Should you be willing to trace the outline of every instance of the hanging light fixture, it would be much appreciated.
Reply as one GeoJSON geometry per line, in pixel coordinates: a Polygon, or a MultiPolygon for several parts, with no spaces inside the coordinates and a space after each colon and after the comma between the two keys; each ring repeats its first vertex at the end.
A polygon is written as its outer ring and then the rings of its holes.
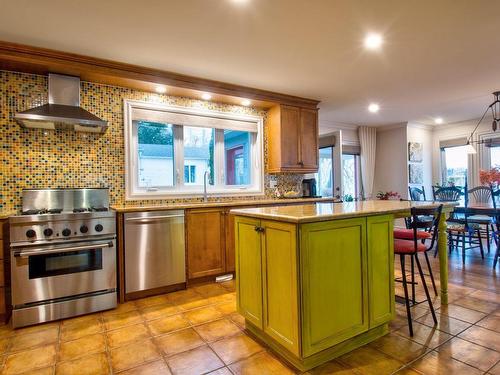
{"type": "Polygon", "coordinates": [[[488,112],[488,110],[491,110],[492,118],[493,118],[492,123],[492,129],[494,132],[499,128],[500,124],[500,90],[493,93],[495,100],[487,107],[479,121],[469,137],[466,144],[466,154],[476,154],[476,150],[471,143],[476,143],[480,144],[485,142],[481,141],[473,141],[472,138],[482,121],[488,112]]]}

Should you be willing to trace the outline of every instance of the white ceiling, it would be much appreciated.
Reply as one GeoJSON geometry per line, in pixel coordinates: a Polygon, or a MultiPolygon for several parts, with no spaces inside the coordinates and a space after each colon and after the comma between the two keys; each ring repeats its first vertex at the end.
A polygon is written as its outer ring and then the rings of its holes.
{"type": "Polygon", "coordinates": [[[249,0],[239,3],[234,0],[151,0],[147,1],[113,0],[56,0],[44,1],[22,0],[0,0],[0,39],[124,62],[321,100],[320,122],[326,125],[337,123],[378,125],[410,121],[431,123],[434,116],[442,116],[446,123],[479,117],[492,99],[491,92],[500,88],[500,44],[499,29],[500,1],[494,0],[342,0],[249,0]],[[381,51],[371,52],[362,49],[363,35],[371,31],[384,33],[385,42],[381,51]],[[379,114],[370,114],[365,108],[372,101],[381,105],[379,114]]]}

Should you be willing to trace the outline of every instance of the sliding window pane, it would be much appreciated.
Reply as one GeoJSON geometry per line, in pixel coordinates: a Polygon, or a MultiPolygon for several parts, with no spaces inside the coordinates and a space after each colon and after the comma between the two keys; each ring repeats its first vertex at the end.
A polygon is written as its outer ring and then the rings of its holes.
{"type": "Polygon", "coordinates": [[[185,126],[183,131],[184,145],[184,181],[186,185],[204,185],[204,175],[207,170],[209,173],[209,184],[213,186],[214,180],[214,149],[215,129],[198,127],[189,127],[185,126]]]}
{"type": "Polygon", "coordinates": [[[138,161],[139,165],[138,174],[138,186],[142,188],[155,187],[166,187],[173,186],[174,182],[174,163],[173,140],[173,126],[169,124],[156,123],[143,121],[133,121],[137,127],[138,143],[138,161]]]}
{"type": "Polygon", "coordinates": [[[349,154],[343,154],[342,158],[343,188],[344,200],[349,201],[355,199],[357,195],[356,182],[356,156],[349,154]]]}
{"type": "Polygon", "coordinates": [[[452,147],[444,148],[442,152],[444,152],[444,179],[443,183],[448,184],[452,184],[463,187],[465,184],[467,174],[468,162],[468,155],[466,151],[466,146],[460,146],[456,147],[452,147]]]}
{"type": "Polygon", "coordinates": [[[490,167],[492,168],[496,167],[500,167],[500,147],[491,147],[490,150],[490,167]]]}
{"type": "Polygon", "coordinates": [[[251,180],[250,171],[250,150],[252,134],[250,132],[231,130],[224,130],[224,145],[225,167],[225,181],[226,185],[249,185],[251,180]]]}
{"type": "Polygon", "coordinates": [[[333,147],[319,148],[319,169],[316,178],[318,182],[319,190],[319,195],[325,197],[329,197],[333,196],[333,147]]]}

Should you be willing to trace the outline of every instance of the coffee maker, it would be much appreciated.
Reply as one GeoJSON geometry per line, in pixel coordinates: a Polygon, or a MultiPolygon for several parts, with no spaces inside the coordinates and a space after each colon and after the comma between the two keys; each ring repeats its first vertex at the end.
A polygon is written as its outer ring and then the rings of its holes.
{"type": "Polygon", "coordinates": [[[303,197],[310,198],[318,198],[316,181],[313,177],[309,179],[305,179],[302,181],[302,185],[303,197]]]}

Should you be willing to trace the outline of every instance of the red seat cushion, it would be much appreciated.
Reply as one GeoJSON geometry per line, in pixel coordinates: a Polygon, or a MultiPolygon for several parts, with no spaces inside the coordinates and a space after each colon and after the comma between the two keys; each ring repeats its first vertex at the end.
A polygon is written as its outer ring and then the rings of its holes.
{"type": "MultiPolygon", "coordinates": [[[[395,228],[394,231],[394,238],[401,239],[406,239],[410,240],[413,239],[414,233],[413,229],[399,228],[395,228]]],[[[417,230],[417,239],[429,239],[433,236],[429,233],[421,230],[417,230]]]]}
{"type": "MultiPolygon", "coordinates": [[[[414,241],[412,240],[396,239],[394,241],[394,253],[397,254],[405,254],[414,253],[415,251],[414,241]]],[[[419,241],[417,243],[417,251],[420,252],[424,252],[427,250],[426,246],[419,241]]]]}

